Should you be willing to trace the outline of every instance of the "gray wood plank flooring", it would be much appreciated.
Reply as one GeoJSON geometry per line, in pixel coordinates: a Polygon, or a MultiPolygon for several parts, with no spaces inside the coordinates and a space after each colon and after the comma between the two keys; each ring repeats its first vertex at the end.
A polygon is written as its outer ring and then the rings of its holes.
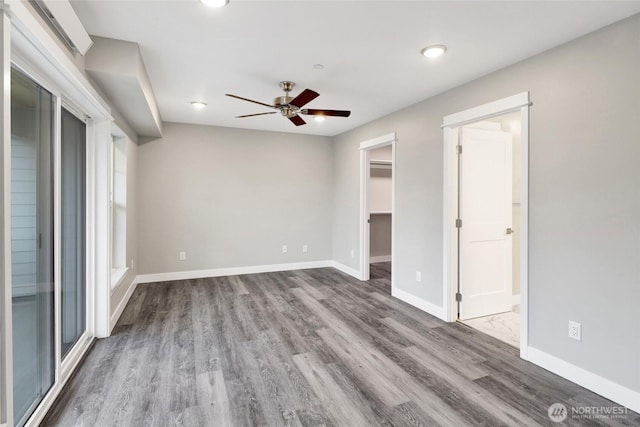
{"type": "MultiPolygon", "coordinates": [[[[385,426],[516,426],[553,425],[546,412],[551,404],[558,402],[571,406],[614,406],[618,405],[518,358],[516,349],[461,324],[446,324],[390,296],[390,263],[372,264],[370,282],[360,282],[332,268],[191,280],[138,285],[111,337],[97,341],[41,425],[48,426],[385,426]]],[[[563,425],[640,425],[640,415],[629,411],[625,418],[581,420],[567,418],[563,425]]]]}

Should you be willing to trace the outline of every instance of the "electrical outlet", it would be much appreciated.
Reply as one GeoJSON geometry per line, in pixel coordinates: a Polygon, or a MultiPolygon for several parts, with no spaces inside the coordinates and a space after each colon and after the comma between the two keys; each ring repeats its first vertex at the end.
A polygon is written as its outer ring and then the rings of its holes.
{"type": "Polygon", "coordinates": [[[570,338],[579,341],[581,341],[581,324],[573,321],[569,321],[568,332],[569,339],[570,338]]]}
{"type": "Polygon", "coordinates": [[[134,260],[132,257],[130,264],[130,268],[133,269],[134,269],[134,264],[135,266],[134,260]]]}
{"type": "Polygon", "coordinates": [[[350,254],[351,258],[355,258],[355,253],[353,249],[351,249],[350,254]]]}
{"type": "Polygon", "coordinates": [[[303,253],[307,253],[308,251],[308,247],[306,244],[302,246],[302,251],[303,253]]]}
{"type": "Polygon", "coordinates": [[[416,280],[417,282],[421,282],[421,273],[420,271],[416,271],[416,280]]]}
{"type": "Polygon", "coordinates": [[[282,245],[282,253],[287,253],[288,250],[287,245],[282,245]]]}
{"type": "Polygon", "coordinates": [[[180,251],[179,254],[179,260],[182,261],[186,260],[186,252],[184,251],[180,251]]]}

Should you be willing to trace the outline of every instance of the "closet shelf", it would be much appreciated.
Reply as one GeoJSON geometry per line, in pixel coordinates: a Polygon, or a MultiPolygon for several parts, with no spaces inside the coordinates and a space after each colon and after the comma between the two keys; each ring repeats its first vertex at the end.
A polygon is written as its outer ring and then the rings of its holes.
{"type": "Polygon", "coordinates": [[[370,167],[376,169],[392,169],[392,161],[388,160],[371,160],[370,163],[370,167]]]}
{"type": "Polygon", "coordinates": [[[392,211],[370,211],[370,215],[384,215],[386,214],[391,215],[392,213],[392,211]]]}

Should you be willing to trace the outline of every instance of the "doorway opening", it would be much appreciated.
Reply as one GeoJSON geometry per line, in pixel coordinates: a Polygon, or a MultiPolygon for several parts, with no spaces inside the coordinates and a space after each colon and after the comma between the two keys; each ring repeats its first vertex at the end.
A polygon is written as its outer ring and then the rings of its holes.
{"type": "Polygon", "coordinates": [[[528,172],[528,92],[446,117],[445,120],[445,255],[445,306],[448,310],[448,320],[460,322],[520,349],[521,357],[526,358],[528,306],[527,290],[528,172]]]}
{"type": "Polygon", "coordinates": [[[360,209],[361,224],[360,251],[361,255],[360,264],[360,280],[369,281],[374,285],[390,293],[392,289],[393,256],[394,202],[394,177],[395,133],[360,143],[361,176],[360,209]]]}

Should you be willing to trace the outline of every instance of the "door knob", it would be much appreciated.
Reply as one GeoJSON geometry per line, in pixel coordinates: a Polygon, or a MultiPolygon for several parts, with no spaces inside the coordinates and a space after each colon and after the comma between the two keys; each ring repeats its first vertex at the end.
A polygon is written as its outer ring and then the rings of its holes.
{"type": "Polygon", "coordinates": [[[507,235],[515,233],[513,232],[515,231],[511,228],[508,228],[507,227],[506,232],[507,235]]]}

